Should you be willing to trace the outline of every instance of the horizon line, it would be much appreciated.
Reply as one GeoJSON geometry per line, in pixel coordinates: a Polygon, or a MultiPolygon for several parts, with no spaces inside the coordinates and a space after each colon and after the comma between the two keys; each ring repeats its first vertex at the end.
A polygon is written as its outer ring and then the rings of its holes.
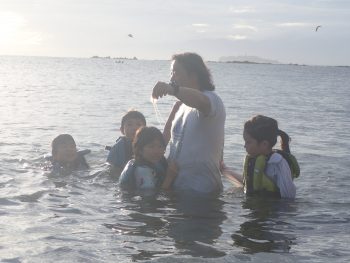
{"type": "MultiPolygon", "coordinates": [[[[135,56],[131,58],[127,57],[122,57],[102,56],[94,55],[89,57],[77,56],[63,56],[41,55],[12,55],[0,54],[0,57],[29,57],[50,58],[62,58],[87,59],[110,59],[131,60],[152,61],[171,61],[171,59],[156,59],[142,58],[138,58],[134,59],[135,56]],[[97,56],[96,58],[92,57],[97,56]]],[[[217,60],[205,60],[205,62],[226,63],[248,64],[252,64],[283,65],[305,66],[310,66],[331,67],[350,67],[350,63],[349,65],[333,65],[317,64],[291,63],[293,62],[287,63],[282,62],[278,63],[261,62],[239,61],[219,61],[219,59],[217,60]]],[[[228,56],[220,56],[223,57],[230,57],[230,55],[226,55],[228,56]]],[[[250,57],[255,55],[250,55],[246,57],[250,57]]]]}

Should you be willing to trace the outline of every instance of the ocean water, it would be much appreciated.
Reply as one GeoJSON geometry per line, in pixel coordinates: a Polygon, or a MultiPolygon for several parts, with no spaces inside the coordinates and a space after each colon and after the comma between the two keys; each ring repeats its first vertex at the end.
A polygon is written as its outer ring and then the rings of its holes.
{"type": "Polygon", "coordinates": [[[224,179],[224,192],[218,197],[178,196],[172,194],[161,194],[157,196],[125,196],[119,190],[115,179],[110,176],[105,161],[107,153],[104,149],[105,145],[112,145],[118,136],[121,117],[130,108],[138,109],[145,114],[148,124],[162,128],[174,101],[172,97],[161,98],[156,104],[160,113],[158,118],[150,100],[151,89],[158,80],[169,81],[170,61],[128,61],[117,63],[111,59],[16,57],[0,57],[0,259],[4,262],[127,262],[135,261],[184,262],[350,262],[350,196],[348,190],[350,186],[350,67],[340,67],[208,63],[219,94],[225,103],[227,114],[224,158],[227,165],[241,173],[244,154],[242,128],[245,120],[258,113],[276,118],[281,128],[292,137],[291,148],[301,165],[301,176],[296,180],[297,196],[295,201],[260,200],[244,197],[241,189],[234,187],[224,179]],[[52,139],[60,133],[71,133],[79,148],[93,151],[87,157],[91,169],[67,175],[54,175],[43,169],[52,139]]]}

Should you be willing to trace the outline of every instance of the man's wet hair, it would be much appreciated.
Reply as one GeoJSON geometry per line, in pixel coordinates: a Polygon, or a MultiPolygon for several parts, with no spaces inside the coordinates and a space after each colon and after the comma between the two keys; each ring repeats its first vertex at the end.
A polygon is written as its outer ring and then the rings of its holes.
{"type": "Polygon", "coordinates": [[[211,91],[215,90],[215,87],[212,80],[211,74],[209,70],[205,64],[202,58],[202,57],[195,53],[187,52],[184,53],[176,54],[172,56],[172,60],[179,62],[185,69],[188,74],[194,74],[197,76],[200,88],[201,91],[206,90],[211,91]]]}

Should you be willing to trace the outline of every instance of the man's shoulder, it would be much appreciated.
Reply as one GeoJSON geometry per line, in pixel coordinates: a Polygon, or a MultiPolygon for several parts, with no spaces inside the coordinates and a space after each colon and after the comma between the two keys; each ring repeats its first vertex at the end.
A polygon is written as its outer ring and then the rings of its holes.
{"type": "Polygon", "coordinates": [[[209,116],[225,116],[225,107],[222,100],[218,94],[214,91],[204,91],[203,94],[208,97],[211,105],[211,110],[209,116]]]}

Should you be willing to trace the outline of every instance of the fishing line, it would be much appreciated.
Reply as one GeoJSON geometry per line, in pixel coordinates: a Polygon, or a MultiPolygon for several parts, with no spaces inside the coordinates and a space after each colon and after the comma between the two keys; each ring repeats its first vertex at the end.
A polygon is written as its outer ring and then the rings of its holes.
{"type": "Polygon", "coordinates": [[[157,99],[151,98],[151,101],[153,105],[154,111],[155,111],[157,120],[160,126],[160,127],[164,127],[165,123],[165,122],[161,115],[157,105],[157,99]]]}

